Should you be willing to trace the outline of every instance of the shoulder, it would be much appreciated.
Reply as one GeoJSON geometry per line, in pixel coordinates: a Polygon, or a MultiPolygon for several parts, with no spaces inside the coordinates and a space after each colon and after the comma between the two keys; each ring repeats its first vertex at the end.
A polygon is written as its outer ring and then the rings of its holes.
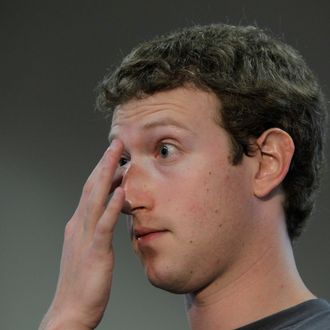
{"type": "Polygon", "coordinates": [[[326,300],[320,299],[312,299],[292,307],[245,326],[238,329],[241,330],[256,330],[260,329],[265,330],[315,330],[330,330],[330,304],[326,300]]]}

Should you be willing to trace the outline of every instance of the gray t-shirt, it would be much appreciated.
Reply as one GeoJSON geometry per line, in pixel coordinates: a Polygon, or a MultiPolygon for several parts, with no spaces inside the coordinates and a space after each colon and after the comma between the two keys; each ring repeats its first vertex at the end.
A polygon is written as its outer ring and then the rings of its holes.
{"type": "Polygon", "coordinates": [[[295,330],[330,330],[330,304],[326,301],[322,299],[312,299],[272,315],[264,318],[245,326],[239,328],[236,330],[282,330],[286,329],[295,330]]]}

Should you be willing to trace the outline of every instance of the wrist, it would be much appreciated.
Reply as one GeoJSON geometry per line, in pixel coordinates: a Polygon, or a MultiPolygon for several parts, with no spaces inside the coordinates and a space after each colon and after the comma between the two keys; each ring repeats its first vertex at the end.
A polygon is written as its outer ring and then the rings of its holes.
{"type": "Polygon", "coordinates": [[[87,327],[83,325],[74,322],[68,321],[64,321],[64,320],[59,322],[57,321],[50,320],[45,322],[43,321],[40,325],[40,326],[38,330],[92,330],[92,328],[87,327]]]}
{"type": "Polygon", "coordinates": [[[85,325],[80,322],[73,319],[72,316],[66,315],[57,315],[49,311],[44,317],[40,325],[38,330],[91,330],[95,328],[93,328],[85,325]]]}

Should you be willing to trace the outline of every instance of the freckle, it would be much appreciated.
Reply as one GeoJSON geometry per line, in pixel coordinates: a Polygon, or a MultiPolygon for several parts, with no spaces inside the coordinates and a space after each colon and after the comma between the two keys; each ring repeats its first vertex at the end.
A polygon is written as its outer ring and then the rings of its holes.
{"type": "Polygon", "coordinates": [[[191,244],[194,242],[191,240],[188,242],[191,244]]]}
{"type": "Polygon", "coordinates": [[[219,211],[219,210],[220,209],[215,209],[214,213],[215,212],[217,215],[219,211]]]}
{"type": "Polygon", "coordinates": [[[210,175],[213,173],[210,171],[207,173],[210,175]]]}
{"type": "Polygon", "coordinates": [[[190,274],[193,274],[193,272],[194,271],[190,270],[190,274]]]}
{"type": "Polygon", "coordinates": [[[222,226],[222,224],[218,224],[220,225],[217,227],[221,228],[222,226]]]}

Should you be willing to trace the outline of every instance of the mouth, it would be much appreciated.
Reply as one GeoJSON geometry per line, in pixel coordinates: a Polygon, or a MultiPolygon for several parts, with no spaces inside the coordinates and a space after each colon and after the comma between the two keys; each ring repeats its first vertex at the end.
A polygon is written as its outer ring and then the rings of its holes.
{"type": "Polygon", "coordinates": [[[140,243],[145,242],[147,242],[161,236],[167,232],[168,232],[168,230],[162,229],[142,228],[135,228],[133,234],[133,238],[140,243]]]}

